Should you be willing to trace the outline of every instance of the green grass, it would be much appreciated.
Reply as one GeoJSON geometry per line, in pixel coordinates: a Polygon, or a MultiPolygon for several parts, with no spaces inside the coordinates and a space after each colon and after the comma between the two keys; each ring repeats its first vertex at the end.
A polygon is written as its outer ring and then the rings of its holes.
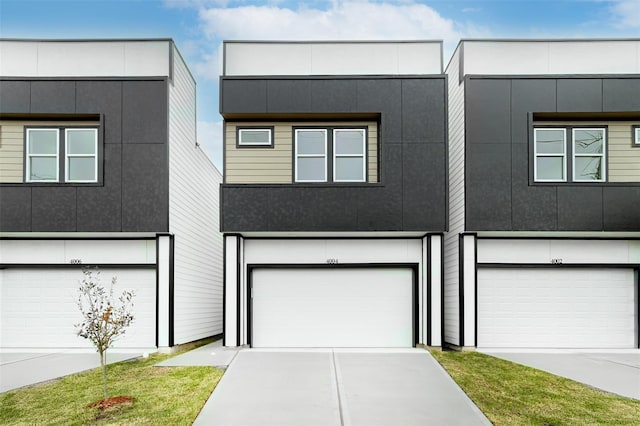
{"type": "Polygon", "coordinates": [[[432,354],[483,412],[494,425],[538,425],[542,426],[579,425],[640,425],[640,401],[613,395],[549,373],[476,352],[444,352],[433,350],[432,354]]]}
{"type": "Polygon", "coordinates": [[[64,425],[99,424],[155,425],[159,424],[190,425],[197,415],[222,376],[223,371],[212,367],[153,367],[157,363],[174,355],[153,354],[148,358],[108,365],[108,373],[109,396],[127,395],[134,398],[133,404],[112,407],[101,413],[97,408],[87,409],[87,405],[102,399],[102,383],[101,370],[97,369],[72,375],[50,382],[0,394],[0,424],[7,425],[59,424],[64,425]]]}

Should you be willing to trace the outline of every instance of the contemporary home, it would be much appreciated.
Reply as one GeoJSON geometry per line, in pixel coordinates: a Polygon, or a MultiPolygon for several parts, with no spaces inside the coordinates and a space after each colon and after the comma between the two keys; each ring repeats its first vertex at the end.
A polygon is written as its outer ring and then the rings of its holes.
{"type": "Polygon", "coordinates": [[[1,40],[0,51],[0,350],[90,348],[90,343],[76,335],[74,325],[80,319],[76,301],[83,267],[98,265],[105,285],[117,276],[116,294],[125,289],[135,289],[133,325],[117,343],[116,348],[164,348],[222,333],[222,238],[218,231],[218,185],[222,177],[198,146],[196,134],[195,81],[172,40],[112,40],[64,41],[1,40]]]}
{"type": "Polygon", "coordinates": [[[224,119],[224,180],[221,186],[221,230],[224,234],[224,344],[228,346],[249,345],[253,347],[411,347],[419,345],[441,345],[442,324],[441,309],[443,234],[447,227],[447,152],[446,77],[442,71],[442,42],[224,42],[223,72],[220,83],[220,111],[224,119]]]}
{"type": "Polygon", "coordinates": [[[461,40],[447,68],[449,104],[449,232],[445,238],[444,343],[457,347],[501,348],[638,348],[639,310],[638,275],[640,260],[640,40],[461,40]]]}

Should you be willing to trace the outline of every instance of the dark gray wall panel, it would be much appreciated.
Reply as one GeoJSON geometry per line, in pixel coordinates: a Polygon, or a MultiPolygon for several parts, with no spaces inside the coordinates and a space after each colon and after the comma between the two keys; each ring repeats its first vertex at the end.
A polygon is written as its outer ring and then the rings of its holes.
{"type": "Polygon", "coordinates": [[[44,231],[71,232],[76,231],[76,187],[34,187],[32,190],[32,232],[44,231]]]}
{"type": "Polygon", "coordinates": [[[113,144],[105,145],[104,171],[104,186],[96,187],[78,187],[77,192],[78,201],[77,212],[77,232],[117,232],[122,229],[121,222],[122,208],[121,210],[122,194],[121,188],[122,182],[122,146],[113,144]]]}
{"type": "Polygon", "coordinates": [[[29,232],[31,229],[31,187],[0,187],[0,230],[4,231],[19,232],[29,232]]]}
{"type": "Polygon", "coordinates": [[[557,111],[562,112],[584,112],[589,111],[594,112],[598,112],[602,111],[602,79],[577,79],[571,78],[569,79],[557,79],[557,111]]]}
{"type": "Polygon", "coordinates": [[[221,185],[220,194],[220,204],[225,207],[222,209],[222,219],[221,228],[231,232],[235,231],[256,230],[266,230],[270,229],[270,219],[271,215],[269,199],[270,197],[270,191],[266,191],[261,188],[247,187],[242,187],[228,188],[221,185]]]}
{"type": "Polygon", "coordinates": [[[481,230],[511,230],[511,145],[497,144],[467,144],[465,185],[466,189],[466,229],[470,231],[481,230]]]}
{"type": "Polygon", "coordinates": [[[527,153],[528,145],[522,144],[514,144],[511,148],[512,163],[511,178],[511,210],[512,230],[557,230],[557,223],[556,186],[529,186],[528,165],[527,153]]]}
{"type": "Polygon", "coordinates": [[[357,86],[357,103],[358,111],[365,112],[381,112],[381,136],[386,143],[400,143],[402,139],[402,102],[401,81],[398,79],[382,79],[380,80],[359,80],[357,86]]]}
{"type": "Polygon", "coordinates": [[[557,188],[558,206],[558,228],[562,230],[573,231],[599,231],[603,230],[603,188],[601,187],[561,186],[557,188]]]}
{"type": "Polygon", "coordinates": [[[27,81],[0,81],[0,113],[25,113],[30,111],[30,83],[27,81]]]}
{"type": "Polygon", "coordinates": [[[445,98],[445,79],[419,79],[409,80],[402,80],[402,137],[404,143],[424,142],[441,143],[445,142],[445,115],[446,109],[442,107],[442,103],[445,98]]]}
{"type": "Polygon", "coordinates": [[[511,92],[511,81],[507,79],[476,79],[470,78],[465,81],[466,99],[466,139],[468,144],[486,143],[491,144],[501,143],[506,144],[511,142],[510,120],[511,92]]]}
{"type": "Polygon", "coordinates": [[[307,112],[311,111],[311,92],[309,80],[269,80],[267,83],[267,112],[272,113],[285,112],[292,111],[307,112]]]}
{"type": "Polygon", "coordinates": [[[79,113],[99,113],[104,115],[104,140],[106,144],[122,143],[122,82],[116,81],[79,81],[76,85],[76,111],[79,113]]]}
{"type": "Polygon", "coordinates": [[[640,79],[603,79],[603,111],[640,111],[640,79]]]}
{"type": "Polygon", "coordinates": [[[220,109],[220,113],[263,113],[267,112],[267,84],[266,80],[245,80],[225,79],[221,81],[221,93],[222,99],[220,109]]]}
{"type": "Polygon", "coordinates": [[[168,128],[167,93],[167,81],[124,81],[122,85],[122,142],[136,144],[166,144],[168,128]]]}
{"type": "Polygon", "coordinates": [[[122,173],[123,177],[122,202],[122,232],[153,232],[168,231],[168,184],[167,149],[166,145],[156,144],[123,144],[123,154],[122,173]]]}
{"type": "Polygon", "coordinates": [[[31,113],[75,113],[75,81],[31,81],[31,113]]]}
{"type": "Polygon", "coordinates": [[[556,108],[556,80],[552,79],[516,79],[512,81],[511,106],[511,139],[512,143],[517,143],[524,144],[528,143],[528,113],[537,112],[554,112],[556,108]]]}
{"type": "Polygon", "coordinates": [[[404,144],[403,149],[403,164],[405,165],[403,175],[403,230],[440,230],[445,228],[446,206],[446,199],[444,179],[446,162],[444,145],[436,144],[404,144]]]}
{"type": "Polygon", "coordinates": [[[605,231],[640,231],[640,186],[634,187],[607,187],[603,188],[603,201],[604,205],[603,212],[603,219],[605,231]]]}
{"type": "Polygon", "coordinates": [[[341,80],[332,79],[330,80],[310,80],[312,110],[315,112],[353,112],[357,110],[357,81],[353,80],[341,80]]]}

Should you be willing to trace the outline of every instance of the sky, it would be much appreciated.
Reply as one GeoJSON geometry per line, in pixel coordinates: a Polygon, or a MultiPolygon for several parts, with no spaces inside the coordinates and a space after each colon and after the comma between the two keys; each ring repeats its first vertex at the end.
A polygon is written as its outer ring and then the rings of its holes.
{"type": "Polygon", "coordinates": [[[218,79],[221,72],[221,40],[443,40],[445,66],[460,38],[640,38],[640,0],[446,0],[426,1],[404,0],[311,0],[298,2],[285,0],[0,0],[0,38],[70,38],[173,38],[197,82],[197,105],[198,141],[217,168],[222,171],[222,119],[218,112],[218,79]]]}

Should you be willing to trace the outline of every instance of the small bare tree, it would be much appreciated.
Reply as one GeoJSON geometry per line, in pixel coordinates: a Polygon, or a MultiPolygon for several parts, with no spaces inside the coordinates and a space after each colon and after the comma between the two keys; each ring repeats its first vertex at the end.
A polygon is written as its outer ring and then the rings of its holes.
{"type": "Polygon", "coordinates": [[[77,305],[83,315],[83,321],[76,325],[78,335],[91,341],[99,354],[102,371],[103,380],[104,400],[108,398],[106,367],[106,352],[120,335],[124,334],[126,329],[134,320],[132,299],[136,294],[132,291],[123,291],[116,302],[114,298],[114,287],[117,283],[117,277],[112,278],[110,287],[107,291],[101,284],[100,272],[97,268],[93,269],[84,268],[83,273],[84,277],[80,283],[77,305]]]}

